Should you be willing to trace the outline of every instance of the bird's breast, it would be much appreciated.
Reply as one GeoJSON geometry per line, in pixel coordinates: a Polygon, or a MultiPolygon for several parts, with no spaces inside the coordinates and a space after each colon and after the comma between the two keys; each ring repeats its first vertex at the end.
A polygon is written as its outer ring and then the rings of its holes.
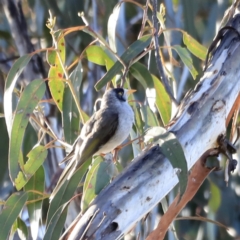
{"type": "Polygon", "coordinates": [[[104,154],[110,152],[117,147],[129,136],[134,120],[134,114],[132,109],[128,104],[126,101],[122,106],[117,109],[119,110],[118,117],[118,126],[115,133],[108,142],[108,143],[102,146],[99,152],[104,153],[104,154]]]}

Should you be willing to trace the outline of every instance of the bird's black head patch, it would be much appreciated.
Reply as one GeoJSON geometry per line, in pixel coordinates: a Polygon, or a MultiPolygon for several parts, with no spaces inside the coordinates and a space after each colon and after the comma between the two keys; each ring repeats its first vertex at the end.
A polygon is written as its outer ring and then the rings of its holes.
{"type": "Polygon", "coordinates": [[[126,101],[126,99],[124,93],[124,89],[122,88],[115,88],[114,90],[116,94],[116,97],[121,101],[126,101]]]}

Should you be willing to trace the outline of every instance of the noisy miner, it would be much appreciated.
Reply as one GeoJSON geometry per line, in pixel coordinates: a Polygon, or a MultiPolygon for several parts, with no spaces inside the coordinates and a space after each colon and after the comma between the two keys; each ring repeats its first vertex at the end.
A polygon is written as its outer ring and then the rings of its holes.
{"type": "Polygon", "coordinates": [[[81,133],[73,145],[72,150],[69,154],[63,161],[70,160],[60,177],[57,184],[52,193],[50,197],[50,201],[54,197],[57,192],[66,180],[69,180],[76,170],[87,160],[91,157],[97,155],[104,154],[108,153],[112,151],[122,143],[128,136],[131,130],[134,120],[134,114],[132,109],[128,103],[127,98],[130,93],[135,92],[135,90],[129,90],[121,88],[114,88],[106,91],[102,99],[100,109],[94,113],[92,117],[86,122],[81,131],[81,133]]]}

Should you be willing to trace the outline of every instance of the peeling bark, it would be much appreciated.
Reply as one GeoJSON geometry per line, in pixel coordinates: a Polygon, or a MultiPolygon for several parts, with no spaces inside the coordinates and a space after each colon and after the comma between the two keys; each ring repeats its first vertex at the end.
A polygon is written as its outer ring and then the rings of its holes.
{"type": "MultiPolygon", "coordinates": [[[[167,195],[178,182],[176,173],[169,161],[162,153],[157,144],[150,149],[141,153],[111,184],[101,191],[101,192],[84,214],[79,216],[62,238],[69,239],[102,239],[106,240],[119,239],[131,229],[135,223],[139,220],[146,214],[167,195]]],[[[217,139],[220,134],[224,134],[226,130],[226,121],[239,94],[240,90],[240,40],[234,31],[227,29],[224,33],[212,48],[211,53],[212,56],[202,78],[194,90],[187,95],[184,99],[175,118],[172,120],[173,124],[168,130],[174,133],[181,144],[188,164],[189,170],[207,150],[217,147],[217,139]]],[[[240,29],[240,15],[238,14],[227,23],[234,27],[238,32],[240,29]]]]}

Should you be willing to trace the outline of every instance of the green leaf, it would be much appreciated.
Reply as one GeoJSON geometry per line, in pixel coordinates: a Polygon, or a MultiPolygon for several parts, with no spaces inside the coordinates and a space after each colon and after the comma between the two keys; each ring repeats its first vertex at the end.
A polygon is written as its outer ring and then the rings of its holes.
{"type": "Polygon", "coordinates": [[[0,223],[1,229],[0,240],[4,240],[8,239],[8,236],[11,230],[12,226],[16,220],[21,211],[25,204],[28,198],[28,194],[23,192],[17,192],[19,193],[14,193],[8,198],[0,215],[0,223]]]}
{"type": "Polygon", "coordinates": [[[92,46],[87,47],[86,52],[85,50],[86,57],[88,60],[96,64],[103,66],[107,66],[111,64],[112,66],[114,63],[114,62],[103,49],[101,46],[92,45],[92,46]]]}
{"type": "Polygon", "coordinates": [[[57,50],[51,50],[47,52],[47,56],[48,62],[51,65],[48,76],[49,80],[49,87],[54,101],[60,111],[62,111],[63,99],[64,88],[65,86],[63,79],[64,75],[64,70],[62,66],[63,65],[64,67],[65,61],[65,55],[66,55],[64,35],[60,32],[57,41],[57,50]],[[59,54],[56,53],[58,52],[59,54]]]}
{"type": "Polygon", "coordinates": [[[144,131],[144,125],[140,111],[140,106],[138,105],[134,106],[133,107],[135,119],[135,122],[134,122],[137,129],[140,135],[142,135],[144,131]]]}
{"type": "Polygon", "coordinates": [[[31,59],[32,55],[28,54],[21,57],[14,63],[8,74],[5,85],[4,98],[4,109],[6,125],[7,125],[8,135],[11,136],[12,125],[13,119],[13,113],[12,94],[16,83],[18,78],[22,72],[24,68],[29,62],[31,59]]]}
{"type": "Polygon", "coordinates": [[[208,205],[209,205],[209,209],[214,213],[216,213],[219,207],[220,207],[221,201],[221,193],[219,187],[211,181],[210,182],[210,193],[211,193],[208,205]]]}
{"type": "Polygon", "coordinates": [[[183,62],[187,67],[189,70],[194,80],[198,74],[197,70],[194,68],[193,63],[191,57],[189,53],[186,49],[187,48],[184,48],[178,45],[174,45],[173,48],[176,51],[183,62]]]}
{"type": "Polygon", "coordinates": [[[130,72],[133,76],[135,78],[141,83],[144,88],[145,89],[154,87],[153,86],[153,80],[151,74],[147,68],[142,64],[138,62],[137,62],[133,64],[130,69],[130,72]]]}
{"type": "Polygon", "coordinates": [[[21,240],[25,240],[28,239],[28,229],[26,225],[22,219],[18,217],[17,220],[17,230],[19,237],[21,240]]]}
{"type": "Polygon", "coordinates": [[[109,173],[109,163],[103,161],[103,158],[99,156],[94,161],[86,177],[86,179],[84,183],[83,195],[81,203],[81,206],[82,212],[85,212],[91,202],[100,192],[105,186],[109,184],[111,177],[109,173]]]}
{"type": "Polygon", "coordinates": [[[66,52],[65,48],[66,49],[65,45],[65,41],[63,33],[60,33],[59,37],[58,38],[57,45],[57,49],[58,49],[61,60],[63,63],[64,64],[65,62],[65,58],[66,52]]]}
{"type": "Polygon", "coordinates": [[[47,56],[46,56],[48,64],[51,66],[55,66],[55,63],[57,56],[56,50],[48,50],[47,52],[47,56]]]}
{"type": "MultiPolygon", "coordinates": [[[[79,134],[80,130],[80,114],[79,114],[77,106],[75,102],[71,91],[68,85],[67,85],[64,90],[63,103],[63,107],[62,116],[63,126],[65,141],[69,143],[69,144],[73,144],[75,140],[79,134]]],[[[80,87],[82,80],[82,66],[80,61],[77,66],[74,70],[70,76],[70,81],[71,81],[75,91],[76,96],[78,97],[78,102],[79,100],[79,93],[80,87]]]]}
{"type": "Polygon", "coordinates": [[[149,107],[150,106],[146,106],[145,105],[141,106],[140,110],[141,112],[143,122],[144,120],[145,126],[144,128],[146,129],[150,127],[158,126],[159,124],[157,119],[155,115],[149,107]]]}
{"type": "Polygon", "coordinates": [[[65,181],[65,182],[61,187],[52,200],[49,207],[47,219],[47,226],[49,225],[50,221],[54,214],[59,208],[59,207],[67,202],[71,199],[79,184],[82,180],[92,160],[91,158],[83,164],[74,174],[70,179],[65,181]]]}
{"type": "Polygon", "coordinates": [[[121,5],[119,4],[118,4],[114,7],[113,11],[108,20],[108,28],[107,26],[108,33],[109,45],[112,50],[116,53],[117,51],[116,34],[116,30],[117,22],[119,17],[120,9],[121,5]]]}
{"type": "Polygon", "coordinates": [[[33,201],[27,205],[28,212],[30,225],[32,239],[35,240],[38,238],[39,232],[39,225],[42,215],[42,210],[41,212],[42,206],[42,195],[39,194],[35,192],[34,191],[37,191],[42,193],[44,192],[45,184],[44,170],[42,166],[35,172],[34,176],[28,181],[28,182],[25,186],[25,191],[32,191],[34,192],[28,192],[28,201],[33,201]]]}
{"type": "Polygon", "coordinates": [[[33,81],[27,85],[22,94],[16,109],[15,115],[14,116],[12,130],[10,135],[9,162],[9,172],[12,182],[14,182],[18,174],[19,170],[18,162],[21,157],[21,147],[25,130],[27,126],[29,117],[32,113],[38,103],[44,95],[46,87],[43,80],[38,79],[33,81]]]}
{"type": "Polygon", "coordinates": [[[48,77],[49,79],[49,83],[48,83],[50,91],[51,91],[52,97],[59,110],[62,111],[63,99],[64,88],[65,86],[63,79],[63,71],[60,65],[58,63],[57,65],[50,68],[48,77]]]}
{"type": "Polygon", "coordinates": [[[200,59],[204,61],[206,59],[207,53],[207,48],[202,45],[191,36],[185,32],[183,32],[183,41],[186,46],[190,52],[200,59]]]}
{"type": "Polygon", "coordinates": [[[33,148],[27,156],[29,158],[27,162],[24,165],[22,171],[20,171],[16,179],[15,178],[15,183],[17,190],[19,190],[26,185],[26,184],[29,180],[35,173],[43,163],[47,156],[47,151],[45,147],[40,145],[38,146],[33,148]]]}
{"type": "MultiPolygon", "coordinates": [[[[124,65],[129,65],[131,61],[132,60],[138,56],[146,47],[148,47],[151,42],[152,38],[152,36],[150,35],[146,35],[136,41],[128,47],[121,57],[121,60],[126,64],[124,65]]],[[[96,90],[100,90],[103,87],[110,81],[125,68],[124,67],[118,60],[109,71],[97,82],[95,86],[96,90]]]]}
{"type": "Polygon", "coordinates": [[[48,239],[55,240],[59,240],[62,233],[62,232],[66,218],[67,214],[68,207],[67,209],[67,204],[63,204],[65,205],[60,207],[59,208],[55,213],[52,218],[51,218],[49,223],[45,234],[43,240],[50,240],[48,239]]]}
{"type": "Polygon", "coordinates": [[[163,122],[165,126],[169,121],[171,117],[171,101],[169,96],[160,80],[155,76],[153,74],[152,77],[154,83],[154,87],[156,91],[156,103],[155,103],[162,120],[162,122],[163,122]]]}
{"type": "Polygon", "coordinates": [[[182,148],[181,145],[173,133],[169,132],[166,132],[165,128],[159,127],[154,127],[149,130],[148,131],[144,137],[146,143],[150,141],[156,143],[158,143],[163,153],[168,159],[172,165],[174,169],[178,170],[177,175],[179,179],[180,193],[180,200],[186,189],[188,178],[188,173],[187,162],[182,148]]]}
{"type": "Polygon", "coordinates": [[[8,240],[9,239],[13,239],[15,234],[17,230],[17,221],[18,217],[14,222],[11,229],[9,236],[8,240]]]}
{"type": "Polygon", "coordinates": [[[169,160],[175,169],[180,169],[180,171],[178,175],[180,188],[180,198],[182,197],[185,191],[187,186],[188,176],[187,162],[183,151],[181,145],[173,133],[169,132],[166,132],[166,133],[162,135],[158,142],[164,154],[169,160]]]}

